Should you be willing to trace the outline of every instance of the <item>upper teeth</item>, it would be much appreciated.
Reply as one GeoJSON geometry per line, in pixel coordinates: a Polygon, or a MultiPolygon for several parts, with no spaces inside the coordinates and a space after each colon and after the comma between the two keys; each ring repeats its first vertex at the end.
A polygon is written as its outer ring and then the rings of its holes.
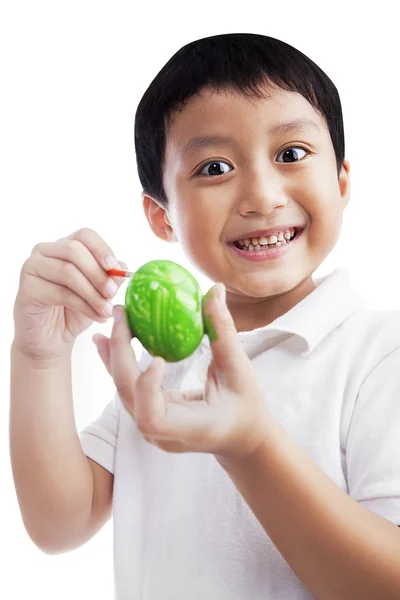
{"type": "Polygon", "coordinates": [[[242,246],[250,246],[250,245],[254,246],[261,245],[274,244],[278,242],[282,242],[284,239],[287,240],[294,236],[295,230],[294,228],[292,229],[288,229],[280,232],[275,235],[275,234],[268,237],[263,236],[258,238],[253,238],[238,240],[238,244],[242,246]]]}

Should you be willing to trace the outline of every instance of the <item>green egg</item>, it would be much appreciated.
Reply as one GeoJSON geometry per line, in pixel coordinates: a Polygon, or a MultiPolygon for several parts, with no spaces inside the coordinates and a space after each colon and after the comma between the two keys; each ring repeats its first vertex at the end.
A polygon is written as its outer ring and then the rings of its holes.
{"type": "Polygon", "coordinates": [[[151,355],[163,357],[167,362],[176,362],[184,359],[191,355],[198,347],[205,332],[203,320],[202,304],[203,294],[197,281],[187,270],[180,265],[168,260],[153,260],[141,266],[133,275],[129,281],[125,296],[125,307],[129,326],[133,334],[151,355]]]}

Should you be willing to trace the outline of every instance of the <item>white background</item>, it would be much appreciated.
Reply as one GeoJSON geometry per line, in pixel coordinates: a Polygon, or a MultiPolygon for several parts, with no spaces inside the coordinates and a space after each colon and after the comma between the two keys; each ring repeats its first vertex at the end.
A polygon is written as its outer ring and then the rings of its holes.
{"type": "MultiPolygon", "coordinates": [[[[229,2],[145,2],[138,8],[133,1],[13,1],[3,2],[0,14],[0,170],[2,283],[1,288],[2,335],[1,339],[0,466],[1,470],[0,543],[1,566],[0,597],[9,600],[28,598],[52,599],[113,598],[112,522],[83,547],[66,555],[50,556],[38,551],[23,528],[12,480],[8,446],[9,377],[9,350],[13,335],[13,307],[21,266],[37,242],[52,241],[87,225],[99,232],[132,271],[153,258],[169,258],[187,267],[198,279],[204,292],[212,285],[182,255],[179,246],[166,244],[153,236],[142,211],[133,144],[133,124],[136,107],[147,86],[169,58],[185,43],[209,35],[234,32],[255,32],[282,39],[305,53],[325,71],[339,89],[344,113],[346,156],[351,166],[351,201],[345,212],[341,240],[316,273],[316,277],[341,266],[349,270],[353,283],[374,309],[400,309],[400,290],[398,279],[399,156],[398,33],[394,2],[365,3],[333,2],[245,2],[239,6],[229,2]]],[[[111,325],[94,325],[78,339],[73,358],[74,404],[78,431],[98,416],[112,396],[114,387],[98,356],[90,337],[97,331],[109,333],[111,325]]],[[[114,302],[123,303],[124,285],[114,302]]]]}

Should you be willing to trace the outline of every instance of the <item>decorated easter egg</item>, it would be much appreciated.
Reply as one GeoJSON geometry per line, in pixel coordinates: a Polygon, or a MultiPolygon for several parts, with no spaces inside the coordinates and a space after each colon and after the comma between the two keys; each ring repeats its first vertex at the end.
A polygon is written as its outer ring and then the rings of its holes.
{"type": "Polygon", "coordinates": [[[198,347],[205,333],[203,321],[202,292],[197,280],[183,266],[168,260],[153,260],[141,266],[129,280],[125,296],[125,307],[129,326],[133,334],[151,355],[163,357],[167,362],[176,362],[184,359],[191,355],[198,347]]]}

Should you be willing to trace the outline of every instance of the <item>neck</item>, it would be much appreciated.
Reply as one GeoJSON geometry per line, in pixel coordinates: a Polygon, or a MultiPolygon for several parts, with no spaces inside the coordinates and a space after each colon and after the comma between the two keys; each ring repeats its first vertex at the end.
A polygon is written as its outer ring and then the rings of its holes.
{"type": "Polygon", "coordinates": [[[287,312],[312,292],[316,287],[311,276],[289,291],[283,293],[272,297],[260,298],[254,298],[243,296],[238,296],[227,291],[227,304],[233,318],[237,332],[250,331],[268,325],[287,312]]]}

